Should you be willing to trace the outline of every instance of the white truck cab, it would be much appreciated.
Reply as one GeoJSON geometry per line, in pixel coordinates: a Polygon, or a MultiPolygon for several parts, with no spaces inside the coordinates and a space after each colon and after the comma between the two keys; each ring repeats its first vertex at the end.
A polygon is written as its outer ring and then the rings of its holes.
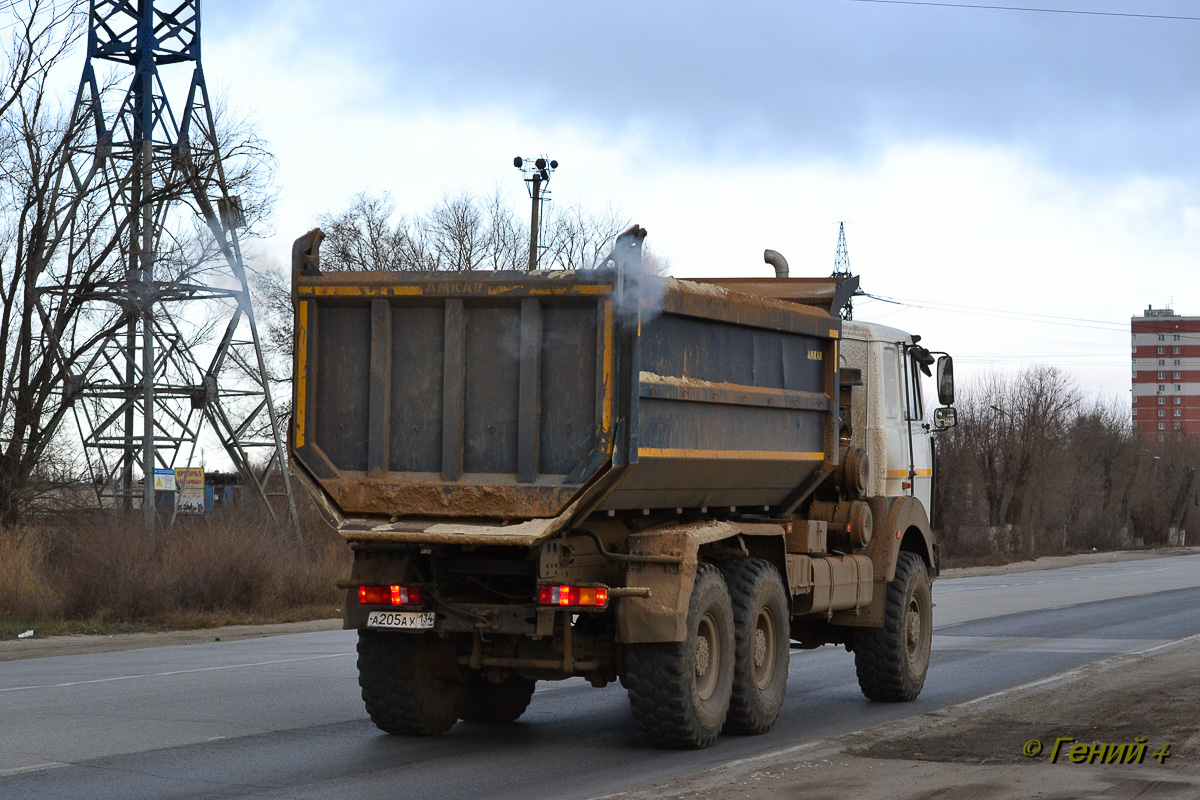
{"type": "MultiPolygon", "coordinates": [[[[932,508],[933,452],[931,433],[932,423],[926,420],[924,378],[933,362],[931,354],[917,344],[920,338],[898,329],[878,324],[849,320],[843,323],[839,356],[839,369],[858,369],[864,390],[853,393],[852,415],[854,419],[852,445],[866,449],[869,460],[868,495],[895,497],[905,495],[917,497],[926,509],[932,508]]],[[[947,369],[948,359],[939,364],[939,374],[947,369]]],[[[943,421],[935,427],[951,427],[943,421]]]]}

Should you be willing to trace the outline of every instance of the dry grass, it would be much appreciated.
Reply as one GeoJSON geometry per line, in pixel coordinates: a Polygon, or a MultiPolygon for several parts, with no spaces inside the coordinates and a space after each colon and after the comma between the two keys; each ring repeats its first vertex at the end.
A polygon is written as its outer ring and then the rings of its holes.
{"type": "Polygon", "coordinates": [[[148,538],[138,518],[112,514],[74,515],[35,526],[0,531],[0,638],[10,638],[28,627],[45,631],[159,629],[293,621],[338,616],[342,595],[334,584],[348,572],[350,550],[328,526],[313,514],[305,514],[302,546],[289,528],[280,529],[252,507],[210,517],[182,520],[148,538]]]}

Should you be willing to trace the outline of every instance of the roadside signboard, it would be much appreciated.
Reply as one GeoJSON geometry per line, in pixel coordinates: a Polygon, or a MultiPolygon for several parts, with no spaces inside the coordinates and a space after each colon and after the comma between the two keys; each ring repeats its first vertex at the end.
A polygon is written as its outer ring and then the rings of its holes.
{"type": "Polygon", "coordinates": [[[178,468],[174,470],[175,480],[179,487],[179,494],[177,500],[177,513],[205,514],[205,477],[203,467],[197,468],[178,468]]]}
{"type": "Polygon", "coordinates": [[[156,492],[172,492],[176,491],[176,471],[169,468],[154,468],[154,488],[156,492]]]}

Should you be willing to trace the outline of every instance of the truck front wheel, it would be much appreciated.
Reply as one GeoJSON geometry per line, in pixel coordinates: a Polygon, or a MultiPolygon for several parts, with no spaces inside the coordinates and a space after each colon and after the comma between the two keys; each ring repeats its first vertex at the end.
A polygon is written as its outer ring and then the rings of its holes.
{"type": "Polygon", "coordinates": [[[455,668],[453,641],[430,634],[397,633],[360,629],[357,650],[360,688],[366,709],[376,727],[390,734],[437,735],[445,732],[457,722],[465,697],[465,685],[448,674],[455,668]]]}
{"type": "Polygon", "coordinates": [[[931,587],[923,560],[915,553],[903,551],[898,554],[895,577],[887,586],[884,614],[884,625],[880,628],[856,628],[853,644],[857,675],[861,691],[869,699],[881,701],[911,701],[919,695],[925,681],[930,658],[932,623],[931,587]]]}
{"type": "Polygon", "coordinates": [[[718,568],[702,562],[698,567],[687,615],[687,640],[675,643],[647,643],[631,645],[626,654],[626,682],[635,723],[641,735],[656,745],[674,748],[699,748],[709,746],[720,733],[728,712],[733,685],[734,665],[733,616],[729,593],[718,568]]]}
{"type": "Polygon", "coordinates": [[[735,659],[733,690],[724,732],[736,734],[763,734],[772,727],[782,706],[786,689],[790,648],[789,615],[787,599],[779,572],[771,563],[762,559],[742,558],[727,562],[721,567],[731,597],[735,636],[735,659]]]}

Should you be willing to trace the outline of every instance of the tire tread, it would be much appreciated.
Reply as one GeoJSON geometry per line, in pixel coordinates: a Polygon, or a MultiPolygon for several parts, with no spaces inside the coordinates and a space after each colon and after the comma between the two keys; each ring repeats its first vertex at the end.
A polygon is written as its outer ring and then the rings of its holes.
{"type": "Polygon", "coordinates": [[[857,677],[862,693],[871,700],[897,702],[911,701],[919,695],[923,687],[925,675],[914,681],[909,674],[904,661],[905,646],[904,629],[911,583],[920,575],[926,575],[924,563],[917,554],[907,551],[898,553],[895,577],[887,586],[883,627],[877,628],[861,628],[856,630],[853,644],[857,677]]]}

